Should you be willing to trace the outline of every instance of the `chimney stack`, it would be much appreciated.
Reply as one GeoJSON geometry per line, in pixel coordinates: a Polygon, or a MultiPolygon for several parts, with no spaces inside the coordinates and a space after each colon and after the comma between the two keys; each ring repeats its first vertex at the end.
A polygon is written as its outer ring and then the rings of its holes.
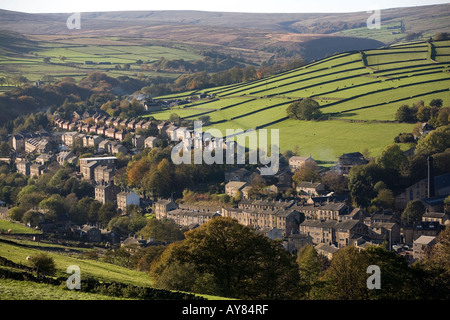
{"type": "Polygon", "coordinates": [[[435,196],[435,186],[434,175],[433,158],[434,157],[430,156],[428,158],[428,198],[431,198],[435,196]]]}

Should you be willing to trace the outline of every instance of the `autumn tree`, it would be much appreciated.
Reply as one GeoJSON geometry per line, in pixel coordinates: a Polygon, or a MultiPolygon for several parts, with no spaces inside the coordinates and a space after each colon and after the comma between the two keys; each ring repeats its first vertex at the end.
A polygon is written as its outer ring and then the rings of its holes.
{"type": "Polygon", "coordinates": [[[319,103],[311,98],[307,98],[300,101],[293,102],[286,110],[288,117],[298,120],[311,120],[320,118],[322,114],[319,103]]]}
{"type": "Polygon", "coordinates": [[[314,161],[306,161],[304,165],[303,165],[295,171],[293,177],[292,176],[293,181],[297,184],[302,183],[300,182],[305,181],[312,182],[310,181],[316,182],[320,181],[319,168],[316,162],[314,161]]]}
{"type": "Polygon", "coordinates": [[[248,299],[283,299],[296,297],[298,293],[298,272],[294,257],[289,254],[279,243],[255,232],[232,219],[228,218],[218,217],[194,230],[185,233],[186,239],[181,242],[172,245],[164,251],[158,262],[152,265],[151,270],[152,276],[159,282],[176,262],[180,266],[193,267],[190,273],[191,277],[197,275],[207,275],[209,285],[206,293],[229,297],[248,299]]]}

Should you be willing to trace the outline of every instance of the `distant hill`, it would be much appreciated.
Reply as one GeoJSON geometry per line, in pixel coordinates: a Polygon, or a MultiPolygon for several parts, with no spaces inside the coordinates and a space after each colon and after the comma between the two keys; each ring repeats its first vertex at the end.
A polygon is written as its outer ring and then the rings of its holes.
{"type": "Polygon", "coordinates": [[[340,51],[346,50],[375,48],[403,39],[411,32],[427,37],[441,31],[450,31],[450,4],[388,9],[381,12],[381,30],[369,30],[365,24],[371,13],[366,12],[346,13],[245,13],[186,11],[131,11],[109,12],[81,12],[81,29],[69,30],[65,24],[71,13],[43,14],[32,14],[0,10],[0,30],[7,30],[29,35],[50,35],[88,37],[132,37],[159,40],[169,43],[179,43],[198,46],[205,46],[219,50],[234,49],[243,52],[252,51],[263,54],[270,53],[279,54],[283,50],[287,51],[286,55],[302,52],[309,61],[322,58],[340,51]],[[324,38],[330,40],[321,42],[311,41],[324,38]],[[360,39],[372,39],[372,42],[360,39]]]}

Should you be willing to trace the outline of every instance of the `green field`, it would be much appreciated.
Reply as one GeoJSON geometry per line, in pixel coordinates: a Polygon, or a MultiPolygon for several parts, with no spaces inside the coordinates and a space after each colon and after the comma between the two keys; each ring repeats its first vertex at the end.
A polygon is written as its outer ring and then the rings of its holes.
{"type": "MultiPolygon", "coordinates": [[[[256,128],[280,129],[280,151],[291,150],[298,147],[301,154],[307,155],[311,154],[316,160],[333,161],[342,153],[368,150],[372,156],[378,155],[385,146],[393,142],[394,137],[401,132],[411,132],[413,124],[401,124],[394,121],[395,112],[401,104],[413,104],[422,99],[427,105],[432,99],[441,98],[446,106],[450,105],[450,41],[436,41],[431,44],[424,42],[401,43],[394,46],[360,52],[341,53],[294,70],[255,81],[201,91],[216,96],[212,99],[198,100],[190,104],[152,113],[156,119],[168,119],[171,113],[176,113],[183,118],[194,120],[203,115],[210,115],[211,127],[222,130],[239,128],[243,129],[256,128]],[[311,97],[320,103],[322,112],[330,118],[326,121],[310,122],[288,120],[285,111],[288,105],[296,99],[311,97]]],[[[193,92],[161,97],[159,99],[172,99],[186,97],[193,92]]]]}
{"type": "MultiPolygon", "coordinates": [[[[91,278],[101,281],[122,283],[136,286],[153,287],[153,282],[148,273],[129,269],[115,265],[100,261],[87,259],[82,258],[79,253],[73,252],[80,249],[71,246],[67,247],[57,245],[53,245],[43,242],[33,242],[24,240],[20,240],[4,236],[0,236],[3,239],[15,242],[15,244],[0,242],[0,256],[12,261],[17,264],[28,265],[26,257],[31,256],[43,251],[53,258],[56,266],[56,277],[69,277],[66,271],[69,266],[74,265],[79,266],[81,273],[81,280],[91,278]],[[50,250],[52,248],[59,248],[58,252],[50,250]]],[[[75,290],[66,290],[65,284],[58,286],[47,284],[36,283],[29,281],[22,281],[0,278],[0,300],[110,300],[115,299],[114,297],[88,293],[75,290]]],[[[224,299],[223,298],[209,295],[199,295],[205,298],[212,300],[224,299]]],[[[0,265],[0,270],[9,268],[0,265]]],[[[19,269],[11,268],[16,272],[20,271],[19,269]]]]}
{"type": "Polygon", "coordinates": [[[139,42],[133,43],[121,38],[111,39],[98,38],[98,44],[92,44],[93,38],[83,43],[82,39],[53,42],[40,41],[37,48],[33,48],[33,52],[12,54],[3,52],[0,56],[0,76],[23,75],[31,81],[42,80],[43,76],[48,75],[54,76],[56,80],[65,77],[73,77],[77,82],[93,71],[102,71],[113,77],[126,76],[135,77],[138,73],[143,72],[148,76],[159,76],[175,78],[179,76],[179,73],[158,72],[143,70],[142,65],[137,64],[136,60],[142,60],[143,64],[150,64],[163,57],[168,60],[177,59],[183,59],[187,61],[202,59],[199,55],[186,48],[171,48],[139,42]],[[115,68],[130,63],[129,70],[115,68]],[[44,63],[43,58],[50,58],[49,63],[44,63]]]}

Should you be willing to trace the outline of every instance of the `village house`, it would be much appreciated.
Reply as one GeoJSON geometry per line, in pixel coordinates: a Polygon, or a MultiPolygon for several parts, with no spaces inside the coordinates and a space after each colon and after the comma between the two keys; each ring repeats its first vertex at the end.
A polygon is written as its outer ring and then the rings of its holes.
{"type": "Polygon", "coordinates": [[[297,204],[296,207],[300,212],[304,213],[307,219],[322,220],[334,220],[338,221],[345,220],[344,217],[350,213],[350,207],[346,203],[342,202],[324,202],[326,203],[308,204],[297,204]]]}
{"type": "Polygon", "coordinates": [[[166,129],[166,133],[168,137],[171,141],[175,141],[177,140],[176,135],[176,131],[178,128],[178,127],[172,124],[166,129]]]}
{"type": "Polygon", "coordinates": [[[124,146],[123,145],[116,141],[109,143],[109,153],[114,154],[116,154],[121,153],[125,155],[128,153],[128,149],[124,146]]]}
{"type": "Polygon", "coordinates": [[[440,232],[443,228],[439,223],[440,222],[428,222],[420,221],[414,225],[413,232],[413,240],[417,239],[421,236],[432,236],[437,237],[440,232]]]}
{"type": "Polygon", "coordinates": [[[242,196],[241,190],[248,184],[246,182],[236,181],[229,181],[225,186],[225,193],[231,197],[242,196]]]}
{"type": "Polygon", "coordinates": [[[225,171],[224,176],[225,174],[225,182],[235,181],[239,181],[250,182],[249,179],[251,172],[248,170],[244,168],[233,168],[225,171]]]}
{"type": "Polygon", "coordinates": [[[88,225],[83,225],[81,229],[80,227],[79,234],[81,239],[90,242],[101,242],[102,240],[102,235],[101,230],[96,227],[88,225]]]}
{"type": "Polygon", "coordinates": [[[314,159],[310,157],[300,156],[293,156],[289,158],[289,166],[291,170],[291,172],[295,172],[298,169],[302,167],[308,162],[316,163],[314,159]]]}
{"type": "Polygon", "coordinates": [[[54,154],[46,153],[42,153],[44,154],[40,154],[35,160],[36,163],[43,165],[47,164],[51,162],[56,159],[56,158],[54,154]]]}
{"type": "Polygon", "coordinates": [[[214,218],[221,215],[216,212],[203,212],[191,210],[179,209],[175,209],[167,212],[167,219],[172,221],[179,226],[183,227],[187,227],[191,229],[206,223],[210,221],[214,218]]]}
{"type": "Polygon", "coordinates": [[[314,247],[318,253],[324,256],[329,260],[331,261],[332,260],[335,253],[340,249],[335,246],[323,243],[319,243],[314,247]]]}
{"type": "Polygon", "coordinates": [[[144,140],[144,147],[152,149],[158,146],[161,140],[159,138],[150,136],[144,140]]]}
{"type": "Polygon", "coordinates": [[[298,226],[302,218],[301,213],[295,210],[287,209],[289,210],[280,209],[274,210],[250,209],[222,208],[222,216],[236,219],[239,223],[257,230],[267,228],[274,228],[282,230],[283,236],[284,237],[290,234],[298,231],[298,226]]]}
{"type": "Polygon", "coordinates": [[[438,222],[441,226],[445,226],[447,221],[449,221],[449,216],[447,213],[441,212],[432,212],[434,211],[428,212],[428,211],[424,213],[422,217],[422,221],[427,222],[438,222]]]}
{"type": "Polygon", "coordinates": [[[100,184],[108,184],[114,182],[115,170],[116,169],[105,166],[99,165],[94,168],[94,179],[95,183],[100,184]]]}
{"type": "Polygon", "coordinates": [[[163,219],[167,218],[167,212],[178,208],[178,206],[173,200],[169,199],[159,199],[158,201],[154,203],[155,209],[155,214],[157,219],[163,219]]]}
{"type": "Polygon", "coordinates": [[[98,163],[93,161],[91,162],[86,162],[80,163],[80,172],[84,180],[89,181],[93,181],[95,176],[94,174],[94,170],[98,165],[98,163]]]}
{"type": "Polygon", "coordinates": [[[117,207],[124,213],[126,213],[127,207],[127,206],[132,205],[140,206],[140,196],[133,192],[135,191],[126,192],[128,191],[124,191],[117,194],[117,207]]]}
{"type": "Polygon", "coordinates": [[[17,171],[22,174],[28,176],[30,175],[30,163],[24,160],[19,160],[21,161],[17,161],[16,164],[17,171]]]}
{"type": "Polygon", "coordinates": [[[116,200],[117,195],[120,191],[118,187],[113,184],[110,184],[106,185],[99,185],[95,186],[95,200],[96,200],[103,204],[106,203],[111,202],[115,202],[116,200]]]}
{"type": "Polygon", "coordinates": [[[114,139],[115,139],[121,142],[125,139],[125,134],[126,136],[127,132],[126,130],[118,130],[120,131],[116,131],[114,135],[114,139]]]}
{"type": "Polygon", "coordinates": [[[302,181],[296,186],[296,190],[298,193],[300,197],[306,197],[317,196],[323,194],[325,191],[325,185],[319,182],[310,182],[302,181]]]}
{"type": "Polygon", "coordinates": [[[134,130],[135,128],[135,126],[137,122],[135,119],[131,119],[127,124],[127,128],[130,130],[134,130]]]}
{"type": "Polygon", "coordinates": [[[104,139],[106,140],[101,141],[98,146],[98,150],[101,151],[105,152],[110,153],[110,151],[111,141],[104,139]]]}
{"type": "Polygon", "coordinates": [[[284,242],[284,246],[286,250],[295,255],[297,255],[298,251],[304,246],[308,244],[312,244],[312,237],[308,235],[304,234],[296,233],[292,233],[287,236],[285,241],[284,242]]]}
{"type": "Polygon", "coordinates": [[[77,141],[82,144],[84,142],[82,142],[85,135],[77,132],[71,131],[73,132],[68,132],[62,135],[62,139],[65,145],[69,147],[72,147],[77,141]]]}
{"type": "Polygon", "coordinates": [[[358,165],[363,165],[368,163],[368,162],[360,152],[354,152],[352,153],[346,153],[340,156],[338,160],[338,163],[336,167],[339,172],[344,175],[348,175],[348,172],[349,174],[351,168],[358,165]]]}
{"type": "Polygon", "coordinates": [[[46,168],[44,165],[33,163],[35,164],[31,164],[29,169],[31,178],[32,177],[34,176],[38,177],[43,174],[46,168]]]}
{"type": "Polygon", "coordinates": [[[147,121],[143,123],[142,122],[141,129],[146,130],[148,130],[154,125],[152,121],[147,121]]]}
{"type": "Polygon", "coordinates": [[[135,131],[136,130],[140,130],[143,129],[143,125],[147,122],[144,120],[139,120],[141,121],[137,121],[134,126],[135,131]]]}
{"type": "Polygon", "coordinates": [[[143,149],[145,146],[145,137],[141,135],[134,135],[132,139],[132,143],[133,147],[137,148],[138,149],[143,149]]]}
{"type": "Polygon", "coordinates": [[[78,161],[78,157],[72,152],[74,151],[62,151],[57,155],[56,159],[59,165],[63,166],[65,162],[66,163],[71,164],[76,164],[78,161]]]}
{"type": "Polygon", "coordinates": [[[167,122],[163,121],[161,122],[157,125],[157,127],[159,134],[164,135],[168,134],[166,132],[166,131],[168,127],[167,124],[167,122]]]}
{"type": "Polygon", "coordinates": [[[114,123],[115,120],[117,120],[113,117],[108,117],[110,118],[107,118],[104,122],[107,127],[111,127],[114,123]]]}
{"type": "Polygon", "coordinates": [[[254,200],[246,199],[242,199],[238,204],[238,208],[241,209],[245,209],[250,210],[254,209],[271,210],[275,210],[282,209],[286,210],[293,207],[295,203],[293,200],[288,201],[286,200],[267,200],[263,199],[259,200],[255,199],[254,200]]]}
{"type": "Polygon", "coordinates": [[[427,257],[427,255],[431,249],[432,247],[436,242],[436,237],[434,236],[426,236],[422,235],[413,242],[413,258],[420,261],[427,257]]]}
{"type": "Polygon", "coordinates": [[[96,133],[96,134],[101,136],[105,135],[105,133],[107,129],[107,127],[103,126],[99,126],[98,128],[97,126],[96,133]]]}
{"type": "Polygon", "coordinates": [[[90,147],[97,148],[101,141],[105,140],[99,136],[95,135],[91,136],[92,135],[87,135],[83,137],[83,146],[86,147],[90,147]]]}
{"type": "Polygon", "coordinates": [[[112,139],[115,139],[115,135],[118,130],[114,128],[109,128],[105,130],[105,136],[112,139]]]}
{"type": "MultiPolygon", "coordinates": [[[[429,191],[429,187],[428,178],[421,180],[414,184],[406,188],[404,192],[395,197],[395,204],[396,208],[400,209],[404,209],[408,202],[415,200],[423,200],[430,197],[429,191]]],[[[444,198],[445,196],[450,195],[450,173],[433,177],[434,183],[434,196],[439,197],[439,196],[444,198]]]]}
{"type": "Polygon", "coordinates": [[[356,220],[348,220],[340,222],[333,220],[322,221],[318,220],[305,220],[300,224],[299,229],[300,233],[311,236],[314,244],[324,243],[330,245],[334,245],[340,248],[350,245],[352,245],[352,240],[357,235],[367,235],[369,232],[367,226],[360,221],[356,220]]]}

